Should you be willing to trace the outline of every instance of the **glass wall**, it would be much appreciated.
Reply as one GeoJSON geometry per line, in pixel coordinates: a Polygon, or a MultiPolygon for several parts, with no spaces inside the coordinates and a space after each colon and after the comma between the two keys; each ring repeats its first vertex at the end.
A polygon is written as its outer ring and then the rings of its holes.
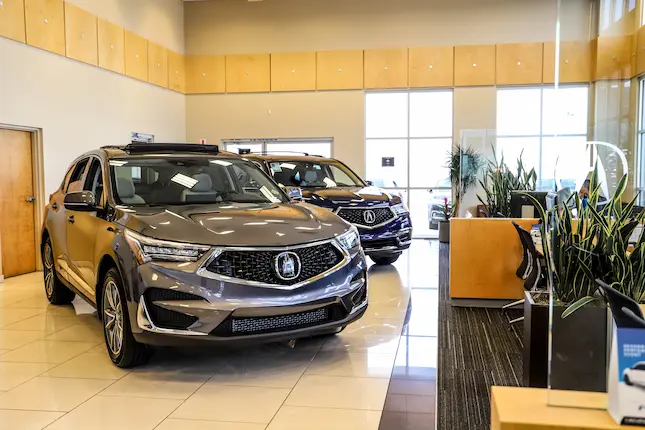
{"type": "Polygon", "coordinates": [[[365,97],[366,115],[366,179],[381,187],[390,189],[404,197],[409,207],[414,227],[414,237],[436,237],[439,218],[447,199],[449,205],[452,197],[448,168],[445,167],[452,144],[453,124],[453,91],[392,91],[390,92],[367,92],[365,97]]]}

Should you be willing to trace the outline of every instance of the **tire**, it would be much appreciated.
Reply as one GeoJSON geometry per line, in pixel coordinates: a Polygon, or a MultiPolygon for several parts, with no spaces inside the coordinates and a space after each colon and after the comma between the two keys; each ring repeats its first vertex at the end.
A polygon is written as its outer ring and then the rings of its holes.
{"type": "Polygon", "coordinates": [[[628,375],[625,375],[624,380],[625,384],[629,386],[632,386],[633,385],[628,375]]]}
{"type": "Polygon", "coordinates": [[[148,347],[136,341],[132,334],[122,280],[116,269],[112,268],[106,274],[103,281],[102,296],[100,309],[104,330],[104,335],[107,351],[112,361],[117,367],[124,368],[135,367],[146,363],[150,355],[148,347]]]}
{"type": "Polygon", "coordinates": [[[65,286],[59,279],[56,272],[54,261],[53,250],[50,237],[49,239],[48,237],[43,245],[42,258],[45,290],[46,296],[50,303],[56,305],[66,305],[71,303],[75,297],[75,293],[65,286]]]}
{"type": "Polygon", "coordinates": [[[370,256],[370,257],[374,262],[375,264],[380,265],[386,265],[391,264],[397,261],[399,257],[399,255],[392,255],[394,256],[376,257],[370,256]]]}

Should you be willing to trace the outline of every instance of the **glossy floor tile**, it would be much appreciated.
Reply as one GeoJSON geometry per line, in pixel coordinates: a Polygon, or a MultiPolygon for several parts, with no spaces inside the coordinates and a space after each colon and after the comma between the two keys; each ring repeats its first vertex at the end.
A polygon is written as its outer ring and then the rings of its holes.
{"type": "Polygon", "coordinates": [[[42,272],[11,278],[0,284],[0,429],[98,429],[102,428],[176,430],[327,430],[405,430],[433,428],[436,397],[437,307],[436,263],[438,246],[435,242],[414,241],[411,248],[393,266],[369,266],[368,277],[370,306],[363,318],[349,325],[339,335],[299,340],[293,345],[279,343],[226,348],[158,348],[148,364],[135,369],[120,369],[114,366],[106,353],[102,327],[93,308],[78,298],[69,306],[52,306],[44,298],[42,272]]]}

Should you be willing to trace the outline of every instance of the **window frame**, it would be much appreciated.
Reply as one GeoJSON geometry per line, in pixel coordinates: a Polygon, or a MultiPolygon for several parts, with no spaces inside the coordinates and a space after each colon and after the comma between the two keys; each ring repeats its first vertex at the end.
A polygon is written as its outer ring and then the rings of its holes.
{"type": "MultiPolygon", "coordinates": [[[[572,84],[560,85],[557,89],[586,88],[587,92],[587,107],[586,111],[587,121],[587,129],[584,134],[575,133],[559,134],[556,135],[544,132],[544,96],[545,90],[553,90],[555,87],[551,85],[521,86],[497,86],[497,100],[500,91],[525,89],[524,90],[540,90],[540,105],[539,110],[540,114],[539,125],[539,134],[515,135],[510,135],[500,134],[497,125],[500,113],[496,102],[496,125],[495,148],[495,155],[499,160],[501,155],[498,151],[500,138],[513,138],[517,139],[526,138],[530,138],[539,139],[538,154],[538,160],[535,168],[537,176],[537,187],[541,190],[540,183],[543,179],[544,143],[545,138],[562,137],[567,138],[584,137],[588,142],[589,130],[589,101],[591,94],[590,85],[581,83],[582,84],[572,84]]],[[[511,170],[515,167],[515,159],[509,164],[508,160],[504,160],[511,170]]]]}
{"type": "Polygon", "coordinates": [[[639,194],[639,205],[645,205],[645,125],[645,121],[643,121],[643,117],[645,114],[645,77],[641,77],[639,80],[638,107],[637,111],[638,117],[637,124],[635,148],[635,163],[636,179],[634,182],[636,186],[636,190],[639,194]]]}

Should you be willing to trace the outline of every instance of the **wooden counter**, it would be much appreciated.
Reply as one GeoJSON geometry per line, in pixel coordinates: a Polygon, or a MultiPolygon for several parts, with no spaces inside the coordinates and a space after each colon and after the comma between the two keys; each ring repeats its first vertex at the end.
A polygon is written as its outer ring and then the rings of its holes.
{"type": "MultiPolygon", "coordinates": [[[[513,387],[501,387],[493,386],[491,390],[491,430],[592,430],[644,429],[643,427],[623,426],[617,424],[606,410],[596,409],[580,409],[550,406],[547,405],[547,389],[513,387]]],[[[557,392],[575,399],[577,404],[587,404],[591,407],[607,404],[607,395],[603,393],[565,392],[557,392]]]]}
{"type": "MultiPolygon", "coordinates": [[[[523,281],[516,276],[516,271],[522,260],[522,247],[517,232],[509,219],[493,218],[453,218],[450,222],[451,227],[450,248],[450,297],[456,299],[522,299],[524,291],[523,281]]],[[[534,224],[538,223],[538,219],[513,219],[520,225],[529,231],[534,224]]]]}

